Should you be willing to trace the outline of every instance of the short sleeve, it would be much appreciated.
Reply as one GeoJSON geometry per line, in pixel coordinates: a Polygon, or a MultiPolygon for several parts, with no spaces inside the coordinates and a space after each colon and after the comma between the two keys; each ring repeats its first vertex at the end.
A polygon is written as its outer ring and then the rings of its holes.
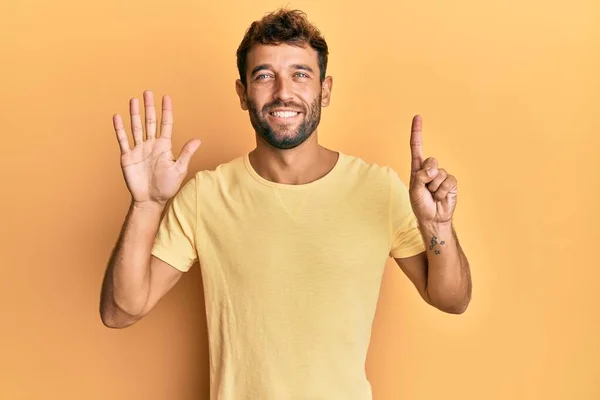
{"type": "Polygon", "coordinates": [[[411,207],[409,193],[405,184],[393,170],[390,170],[390,217],[391,246],[389,256],[395,258],[403,258],[413,256],[425,251],[425,245],[419,228],[417,219],[411,207]]]}
{"type": "Polygon", "coordinates": [[[175,268],[183,272],[187,272],[198,258],[195,240],[197,224],[197,203],[196,176],[184,184],[172,199],[165,212],[161,220],[151,253],[158,258],[175,268]]]}

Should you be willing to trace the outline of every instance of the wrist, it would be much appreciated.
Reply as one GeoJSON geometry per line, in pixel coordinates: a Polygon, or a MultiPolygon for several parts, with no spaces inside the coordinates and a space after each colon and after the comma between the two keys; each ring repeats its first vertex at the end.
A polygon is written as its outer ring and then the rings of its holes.
{"type": "Polygon", "coordinates": [[[422,223],[424,224],[419,223],[419,227],[421,232],[427,237],[434,235],[447,234],[451,234],[453,231],[452,220],[447,222],[434,222],[422,223]]]}
{"type": "Polygon", "coordinates": [[[431,252],[436,254],[440,254],[441,249],[446,246],[451,244],[453,241],[453,228],[451,222],[447,223],[431,223],[420,225],[420,230],[429,254],[431,252]]]}
{"type": "Polygon", "coordinates": [[[166,203],[160,203],[153,201],[138,201],[132,200],[130,207],[132,211],[142,212],[157,213],[155,212],[162,213],[166,203]]]}

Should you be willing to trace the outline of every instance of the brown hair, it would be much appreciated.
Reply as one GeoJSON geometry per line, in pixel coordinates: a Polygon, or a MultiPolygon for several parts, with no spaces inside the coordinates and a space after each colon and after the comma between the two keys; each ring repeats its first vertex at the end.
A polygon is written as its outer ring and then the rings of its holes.
{"type": "Polygon", "coordinates": [[[305,13],[299,10],[295,10],[280,9],[264,16],[261,20],[255,21],[251,24],[246,33],[237,50],[237,66],[241,82],[246,86],[246,75],[247,55],[253,45],[259,44],[264,45],[277,45],[283,43],[298,46],[303,46],[308,45],[316,51],[318,56],[318,64],[320,71],[320,78],[322,83],[325,78],[328,56],[328,47],[326,42],[317,28],[308,21],[305,13]]]}

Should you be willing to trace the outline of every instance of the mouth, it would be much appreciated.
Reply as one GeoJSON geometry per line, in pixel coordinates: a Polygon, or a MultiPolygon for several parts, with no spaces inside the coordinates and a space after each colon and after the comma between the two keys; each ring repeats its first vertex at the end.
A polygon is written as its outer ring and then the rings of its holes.
{"type": "Polygon", "coordinates": [[[269,112],[269,116],[270,116],[276,120],[281,120],[279,121],[286,120],[291,120],[297,117],[301,114],[301,112],[293,110],[277,110],[269,112]]]}

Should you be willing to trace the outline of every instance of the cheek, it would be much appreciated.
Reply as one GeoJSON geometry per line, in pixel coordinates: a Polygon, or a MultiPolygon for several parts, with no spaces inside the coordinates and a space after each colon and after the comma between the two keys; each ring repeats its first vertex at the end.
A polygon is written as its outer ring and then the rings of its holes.
{"type": "Polygon", "coordinates": [[[265,87],[256,88],[252,90],[249,94],[250,98],[252,98],[255,103],[262,104],[266,104],[274,100],[274,92],[270,88],[265,86],[265,87]]]}
{"type": "Polygon", "coordinates": [[[264,105],[264,101],[254,93],[248,92],[246,95],[246,100],[248,104],[249,107],[255,110],[260,111],[264,105]]]}
{"type": "Polygon", "coordinates": [[[310,110],[316,101],[318,103],[321,95],[321,91],[317,89],[317,90],[311,87],[304,87],[297,91],[296,92],[296,97],[298,101],[299,101],[306,107],[310,110]]]}
{"type": "Polygon", "coordinates": [[[312,82],[310,83],[299,84],[297,87],[297,93],[301,93],[304,98],[310,98],[310,99],[314,98],[319,95],[320,95],[321,91],[321,86],[312,82]]]}

